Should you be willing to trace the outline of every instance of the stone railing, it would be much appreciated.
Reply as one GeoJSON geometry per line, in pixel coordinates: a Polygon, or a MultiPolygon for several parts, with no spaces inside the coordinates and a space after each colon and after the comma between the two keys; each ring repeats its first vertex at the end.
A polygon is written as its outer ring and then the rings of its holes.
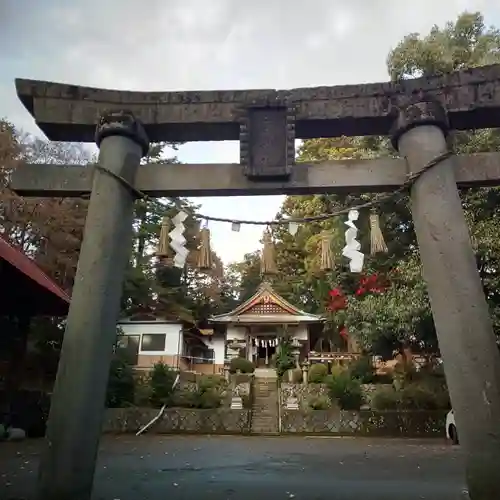
{"type": "Polygon", "coordinates": [[[446,411],[372,411],[368,410],[354,411],[324,410],[282,410],[281,428],[283,433],[330,434],[347,435],[351,434],[394,437],[445,437],[445,429],[446,411]]]}
{"type": "MultiPolygon", "coordinates": [[[[215,409],[204,410],[200,409],[173,408],[165,410],[161,418],[150,428],[149,433],[164,434],[172,433],[231,434],[247,434],[250,429],[250,412],[247,410],[215,409]]],[[[106,410],[103,428],[103,433],[135,433],[160,413],[158,409],[132,407],[134,408],[119,408],[106,410]]]]}

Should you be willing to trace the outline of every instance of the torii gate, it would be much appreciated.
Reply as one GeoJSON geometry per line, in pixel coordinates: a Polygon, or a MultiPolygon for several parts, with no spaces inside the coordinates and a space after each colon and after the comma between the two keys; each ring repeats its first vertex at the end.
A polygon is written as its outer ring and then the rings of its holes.
{"type": "MultiPolygon", "coordinates": [[[[100,146],[99,169],[78,166],[26,165],[15,171],[11,187],[23,196],[76,196],[92,193],[48,425],[47,444],[40,467],[40,500],[86,500],[90,498],[104,406],[107,380],[124,273],[131,245],[134,193],[127,183],[151,196],[201,196],[391,191],[404,183],[409,173],[418,173],[433,159],[447,151],[446,133],[451,129],[461,130],[500,127],[500,64],[442,76],[389,83],[279,90],[178,92],[124,92],[29,80],[16,80],[18,96],[50,140],[94,141],[100,146]],[[294,139],[390,134],[403,159],[353,160],[294,165],[294,139]],[[240,164],[152,165],[138,167],[150,141],[209,141],[214,140],[240,140],[240,164]]],[[[410,189],[413,219],[452,402],[466,458],[467,481],[472,500],[500,499],[500,360],[458,192],[457,187],[500,185],[500,153],[448,157],[421,175],[410,189]]]]}

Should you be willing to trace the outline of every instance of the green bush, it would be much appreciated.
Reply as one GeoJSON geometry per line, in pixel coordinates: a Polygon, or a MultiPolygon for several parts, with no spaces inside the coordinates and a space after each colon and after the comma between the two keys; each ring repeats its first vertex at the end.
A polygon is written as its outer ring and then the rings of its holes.
{"type": "Polygon", "coordinates": [[[450,410],[451,408],[451,403],[449,393],[446,386],[437,391],[435,395],[436,397],[437,408],[439,409],[443,409],[450,410]]]}
{"type": "Polygon", "coordinates": [[[150,389],[150,403],[155,408],[159,408],[165,404],[170,405],[172,401],[172,397],[174,392],[173,386],[177,373],[167,365],[161,362],[157,362],[153,367],[150,373],[149,381],[150,389]]]}
{"type": "Polygon", "coordinates": [[[179,390],[175,391],[171,398],[171,403],[170,401],[172,407],[185,408],[197,408],[198,404],[198,392],[189,391],[185,390],[179,390]]]}
{"type": "Polygon", "coordinates": [[[409,384],[400,391],[400,407],[403,409],[430,410],[434,410],[438,409],[438,401],[437,394],[432,391],[432,389],[421,384],[409,384]]]}
{"type": "Polygon", "coordinates": [[[351,378],[349,372],[345,372],[338,376],[329,378],[327,380],[331,400],[337,400],[339,405],[342,410],[359,410],[363,402],[363,396],[360,382],[356,379],[351,378]]]}
{"type": "Polygon", "coordinates": [[[325,410],[331,407],[331,401],[327,396],[321,395],[310,399],[308,403],[309,407],[314,410],[325,410]]]}
{"type": "Polygon", "coordinates": [[[193,390],[186,389],[177,389],[171,394],[167,403],[170,406],[182,408],[200,408],[204,409],[220,407],[222,402],[221,387],[226,381],[218,375],[202,375],[198,377],[197,387],[193,390]]]}
{"type": "Polygon", "coordinates": [[[371,405],[373,409],[378,410],[397,410],[400,406],[400,396],[399,391],[397,391],[392,387],[379,387],[374,393],[371,400],[371,405]]]}
{"type": "Polygon", "coordinates": [[[379,410],[426,410],[449,409],[449,399],[447,391],[445,391],[417,383],[413,383],[405,386],[400,390],[396,390],[393,388],[381,388],[376,391],[372,398],[372,408],[379,410]]]}
{"type": "Polygon", "coordinates": [[[115,356],[111,363],[106,396],[106,406],[109,408],[115,408],[134,405],[135,384],[133,367],[126,362],[126,360],[119,356],[115,356]]]}
{"type": "Polygon", "coordinates": [[[197,408],[204,409],[211,409],[220,408],[222,400],[220,393],[213,389],[210,389],[205,391],[199,391],[197,395],[197,408]]]}
{"type": "Polygon", "coordinates": [[[136,406],[143,407],[150,405],[151,389],[149,380],[150,378],[149,374],[134,377],[135,379],[135,388],[134,403],[136,406]]]}
{"type": "Polygon", "coordinates": [[[220,387],[224,384],[224,380],[221,376],[217,375],[202,375],[198,381],[198,387],[201,391],[205,391],[211,389],[215,389],[220,387]]]}
{"type": "Polygon", "coordinates": [[[382,374],[376,374],[373,381],[374,384],[392,384],[393,382],[393,377],[391,373],[386,373],[382,374]]]}
{"type": "Polygon", "coordinates": [[[274,357],[274,361],[276,369],[277,376],[281,379],[287,371],[296,367],[296,363],[295,358],[293,354],[293,348],[290,339],[286,338],[283,338],[280,343],[278,350],[274,357]]]}
{"type": "Polygon", "coordinates": [[[242,357],[236,357],[238,358],[233,358],[230,362],[229,370],[231,374],[237,373],[238,369],[242,373],[253,373],[255,369],[254,364],[250,361],[242,357]]]}
{"type": "Polygon", "coordinates": [[[303,374],[302,369],[298,368],[296,368],[291,371],[291,379],[292,383],[297,384],[298,384],[302,383],[303,379],[303,374]]]}
{"type": "Polygon", "coordinates": [[[174,393],[171,398],[171,406],[179,408],[208,409],[212,409],[219,408],[222,403],[222,397],[216,389],[199,390],[199,389],[195,391],[181,390],[174,393]]]}
{"type": "Polygon", "coordinates": [[[330,369],[332,377],[336,377],[343,374],[347,371],[347,368],[345,366],[339,365],[332,365],[330,369]]]}
{"type": "Polygon", "coordinates": [[[309,370],[308,381],[311,383],[323,383],[327,377],[328,371],[327,366],[321,363],[317,363],[310,366],[309,370]]]}
{"type": "Polygon", "coordinates": [[[371,384],[375,382],[376,377],[372,359],[370,356],[363,356],[355,361],[349,368],[350,373],[352,378],[358,379],[362,384],[371,384]]]}

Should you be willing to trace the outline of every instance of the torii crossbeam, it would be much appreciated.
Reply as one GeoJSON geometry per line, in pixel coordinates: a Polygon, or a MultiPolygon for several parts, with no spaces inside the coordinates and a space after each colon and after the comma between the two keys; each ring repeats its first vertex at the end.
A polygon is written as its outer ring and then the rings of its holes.
{"type": "MultiPolygon", "coordinates": [[[[132,234],[133,192],[124,185],[123,180],[152,196],[191,196],[319,193],[345,191],[391,191],[404,183],[408,175],[420,172],[428,162],[447,151],[446,135],[451,128],[459,130],[500,127],[500,65],[401,82],[304,89],[190,92],[122,92],[26,80],[16,82],[19,97],[50,140],[90,141],[95,139],[100,147],[99,169],[50,165],[22,166],[13,174],[12,187],[25,196],[77,196],[92,192],[49,420],[46,447],[40,470],[40,500],[89,500],[104,408],[105,392],[125,267],[128,261],[132,234]],[[390,134],[403,159],[330,162],[294,165],[294,139],[301,138],[390,134]],[[240,165],[167,165],[138,167],[150,141],[240,140],[240,165]]],[[[422,174],[411,188],[412,213],[449,390],[465,454],[469,492],[472,500],[500,499],[500,359],[458,192],[457,187],[500,185],[500,154],[492,153],[447,158],[422,174]]]]}

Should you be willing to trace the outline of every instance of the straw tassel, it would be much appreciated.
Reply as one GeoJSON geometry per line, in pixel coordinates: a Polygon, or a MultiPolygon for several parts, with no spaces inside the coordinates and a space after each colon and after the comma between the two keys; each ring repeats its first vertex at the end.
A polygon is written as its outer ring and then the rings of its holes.
{"type": "Polygon", "coordinates": [[[268,275],[277,274],[277,269],[275,259],[274,251],[274,247],[271,234],[269,231],[265,231],[262,242],[263,242],[263,246],[261,262],[261,275],[268,275]]]}
{"type": "Polygon", "coordinates": [[[330,271],[334,269],[333,255],[332,248],[332,235],[330,231],[324,230],[321,234],[321,262],[320,267],[322,271],[330,271]]]}
{"type": "Polygon", "coordinates": [[[198,256],[198,268],[201,270],[208,270],[212,269],[212,255],[210,243],[210,231],[207,227],[200,230],[200,246],[198,256]]]}
{"type": "Polygon", "coordinates": [[[380,225],[380,221],[378,213],[376,211],[372,210],[370,214],[371,243],[371,255],[375,255],[377,253],[387,253],[388,249],[383,236],[380,225]]]}
{"type": "Polygon", "coordinates": [[[162,222],[160,231],[159,240],[156,256],[161,258],[165,258],[170,255],[169,244],[169,239],[170,221],[168,217],[164,215],[162,222]]]}

